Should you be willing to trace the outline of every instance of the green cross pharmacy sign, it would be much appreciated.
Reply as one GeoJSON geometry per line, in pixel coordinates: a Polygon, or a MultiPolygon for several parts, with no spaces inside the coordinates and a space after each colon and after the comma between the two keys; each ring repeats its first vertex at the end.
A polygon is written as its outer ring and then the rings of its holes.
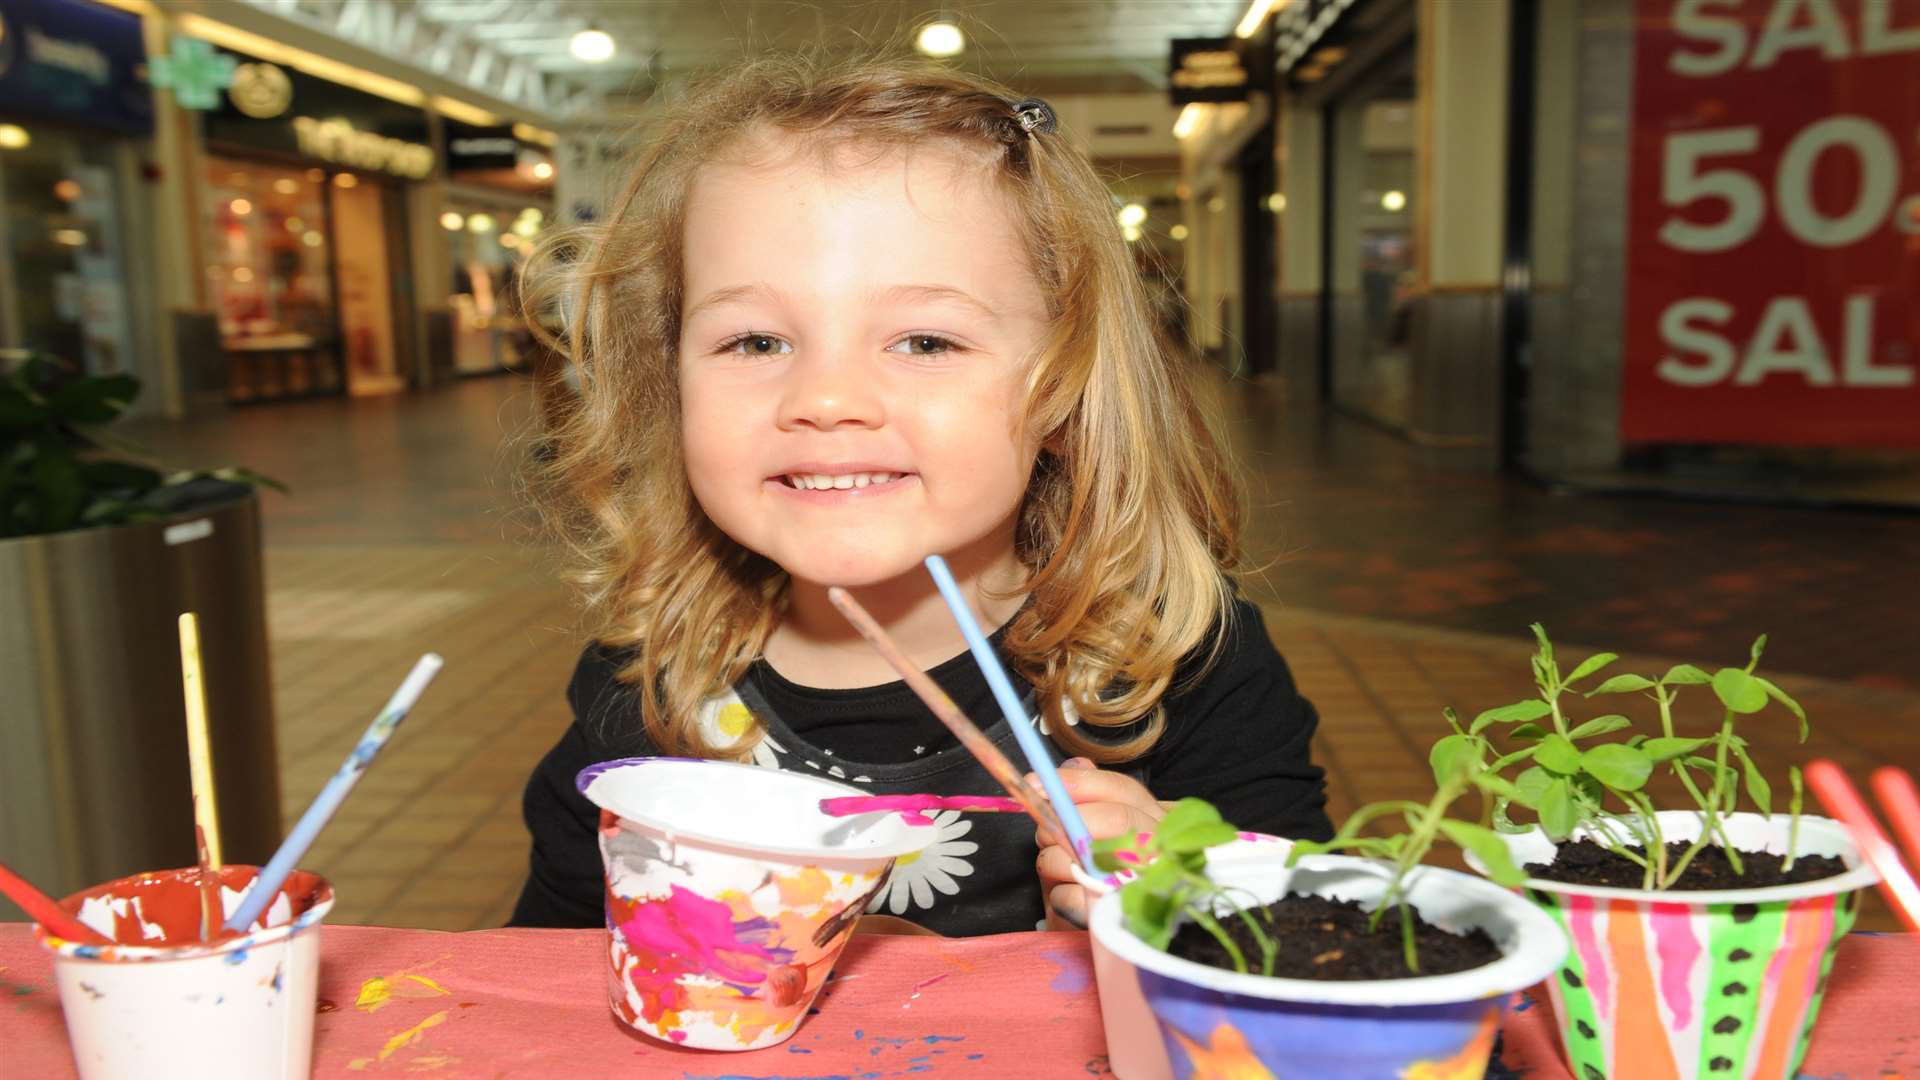
{"type": "Polygon", "coordinates": [[[153,58],[149,65],[151,82],[158,87],[171,89],[178,104],[185,109],[208,110],[218,107],[220,91],[233,84],[237,63],[234,57],[215,51],[211,44],[195,38],[175,36],[170,47],[170,56],[153,58]]]}

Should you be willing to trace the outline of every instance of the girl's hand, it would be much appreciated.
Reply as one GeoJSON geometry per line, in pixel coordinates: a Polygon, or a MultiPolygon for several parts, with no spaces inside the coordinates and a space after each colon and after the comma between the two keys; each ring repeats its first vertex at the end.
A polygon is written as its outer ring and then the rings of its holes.
{"type": "MultiPolygon", "coordinates": [[[[1060,771],[1062,782],[1078,809],[1093,839],[1099,840],[1152,830],[1167,810],[1142,784],[1120,773],[1100,770],[1084,758],[1074,758],[1062,764],[1060,771]]],[[[1041,850],[1036,864],[1047,903],[1049,929],[1085,928],[1090,902],[1084,888],[1073,880],[1071,868],[1077,860],[1065,837],[1044,829],[1036,829],[1036,841],[1041,850]]],[[[1028,777],[1038,787],[1037,777],[1028,777]]]]}

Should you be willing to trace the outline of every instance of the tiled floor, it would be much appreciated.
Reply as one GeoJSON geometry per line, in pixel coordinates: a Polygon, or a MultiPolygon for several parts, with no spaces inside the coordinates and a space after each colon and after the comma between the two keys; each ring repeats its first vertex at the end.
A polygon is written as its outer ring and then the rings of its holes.
{"type": "MultiPolygon", "coordinates": [[[[1378,434],[1335,421],[1277,427],[1252,421],[1271,406],[1249,387],[1239,437],[1267,494],[1251,533],[1257,556],[1278,560],[1254,586],[1275,638],[1325,719],[1316,751],[1330,771],[1335,812],[1428,786],[1423,750],[1441,728],[1444,703],[1469,714],[1528,692],[1526,622],[1545,620],[1570,655],[1596,644],[1632,653],[1621,665],[1644,670],[1669,657],[1716,663],[1743,658],[1748,633],[1773,629],[1772,669],[1817,719],[1813,744],[1795,746],[1790,719],[1750,724],[1757,757],[1774,772],[1817,751],[1859,773],[1879,761],[1920,769],[1920,698],[1910,660],[1920,524],[1913,519],[1617,499],[1564,499],[1497,477],[1420,470],[1378,434]],[[1635,610],[1616,594],[1631,585],[1635,610]]],[[[407,398],[250,409],[195,424],[141,426],[135,437],[179,463],[240,462],[289,482],[294,494],[266,496],[270,613],[286,818],[299,813],[421,651],[444,654],[446,669],[308,860],[340,886],[335,921],[460,929],[499,924],[512,906],[527,855],[516,804],[526,772],[569,721],[561,693],[582,639],[552,558],[528,529],[512,480],[530,409],[525,383],[494,379],[407,398]]],[[[1873,897],[1865,925],[1891,925],[1873,897]]]]}

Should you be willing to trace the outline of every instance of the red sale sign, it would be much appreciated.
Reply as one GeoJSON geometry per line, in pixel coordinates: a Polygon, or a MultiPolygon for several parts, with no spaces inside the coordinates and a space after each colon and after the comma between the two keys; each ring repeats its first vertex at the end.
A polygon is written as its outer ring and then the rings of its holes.
{"type": "Polygon", "coordinates": [[[1920,446],[1920,0],[1638,0],[1627,275],[1627,318],[1621,424],[1624,441],[1859,446],[1920,446]]]}

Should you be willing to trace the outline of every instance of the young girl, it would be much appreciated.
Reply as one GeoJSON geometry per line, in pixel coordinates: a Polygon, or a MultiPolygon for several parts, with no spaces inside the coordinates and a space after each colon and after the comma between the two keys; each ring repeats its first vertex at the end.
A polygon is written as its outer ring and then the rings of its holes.
{"type": "MultiPolygon", "coordinates": [[[[604,921],[596,810],[575,792],[574,774],[597,760],[652,754],[727,758],[830,777],[876,793],[995,794],[997,786],[825,599],[828,587],[845,586],[1016,762],[1020,753],[921,560],[942,553],[979,611],[1066,770],[1069,789],[1097,837],[1150,827],[1168,800],[1200,795],[1242,827],[1295,836],[1328,836],[1323,777],[1308,755],[1316,717],[1227,573],[1238,558],[1239,497],[1182,355],[1162,341],[1101,181],[1043,104],[954,71],[891,61],[823,70],[798,60],[769,60],[738,67],[668,108],[646,153],[603,224],[534,258],[529,287],[572,315],[563,343],[581,379],[580,403],[555,439],[554,490],[599,632],[568,687],[575,720],[533,775],[525,797],[533,864],[514,924],[597,927],[604,921]]],[[[943,813],[936,843],[898,867],[872,907],[953,936],[1031,929],[1051,910],[1082,921],[1087,899],[1070,880],[1068,851],[1017,815],[943,813]]]]}

